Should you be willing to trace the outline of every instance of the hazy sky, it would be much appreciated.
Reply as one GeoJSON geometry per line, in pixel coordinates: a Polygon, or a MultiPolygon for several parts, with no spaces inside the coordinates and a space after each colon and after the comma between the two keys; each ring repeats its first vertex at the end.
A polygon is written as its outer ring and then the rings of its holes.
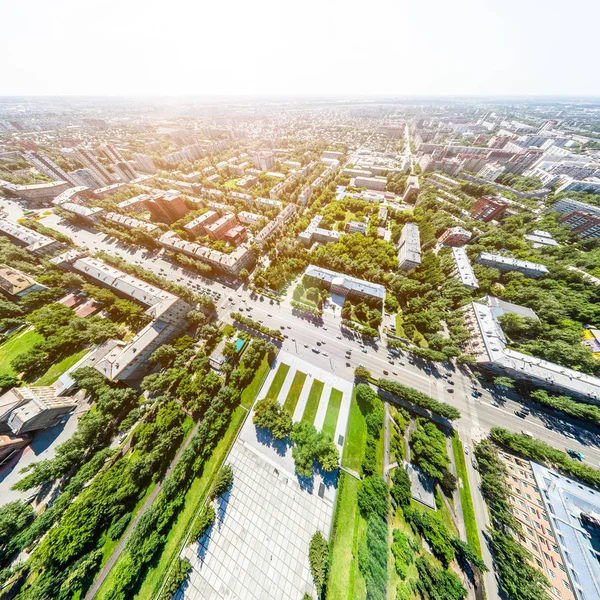
{"type": "Polygon", "coordinates": [[[3,3],[0,48],[3,61],[0,95],[42,94],[127,95],[232,94],[401,94],[600,95],[600,76],[595,28],[600,19],[600,0],[412,0],[298,0],[293,3],[282,0],[87,0],[9,0],[3,3]]]}

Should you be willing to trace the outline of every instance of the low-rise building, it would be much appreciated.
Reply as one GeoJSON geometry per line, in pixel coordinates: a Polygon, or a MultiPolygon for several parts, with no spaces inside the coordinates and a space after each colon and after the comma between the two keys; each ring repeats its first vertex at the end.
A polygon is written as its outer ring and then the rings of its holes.
{"type": "Polygon", "coordinates": [[[333,151],[327,150],[329,151],[324,151],[322,154],[322,158],[325,159],[332,159],[340,161],[344,156],[344,152],[333,151]]]}
{"type": "Polygon", "coordinates": [[[216,211],[209,210],[195,218],[182,227],[186,232],[195,237],[206,235],[206,226],[218,220],[219,216],[216,211]]]}
{"type": "Polygon", "coordinates": [[[488,252],[483,252],[477,257],[476,262],[487,268],[492,268],[500,270],[501,272],[516,271],[521,273],[527,277],[534,278],[540,277],[547,274],[549,271],[544,265],[530,261],[522,260],[497,254],[493,254],[488,252]]]}
{"type": "Polygon", "coordinates": [[[258,183],[258,179],[254,176],[250,175],[247,175],[236,182],[236,186],[246,189],[248,189],[254,186],[258,183]]]}
{"type": "Polygon", "coordinates": [[[488,222],[501,216],[509,206],[509,202],[507,200],[493,196],[483,196],[473,204],[471,215],[473,219],[488,222]]]}
{"type": "Polygon", "coordinates": [[[243,224],[247,225],[251,225],[265,218],[264,216],[254,213],[246,211],[240,211],[237,215],[238,220],[243,224]]]}
{"type": "Polygon", "coordinates": [[[72,398],[59,396],[55,387],[51,386],[40,386],[38,387],[15,387],[0,396],[0,427],[7,427],[14,435],[18,435],[49,428],[58,423],[62,417],[76,408],[76,401],[72,398]]]}
{"type": "Polygon", "coordinates": [[[548,246],[558,247],[559,243],[555,241],[549,233],[545,231],[540,230],[536,230],[531,233],[524,236],[526,240],[532,242],[533,248],[538,248],[548,246]]]}
{"type": "Polygon", "coordinates": [[[388,212],[388,208],[384,206],[379,209],[378,214],[378,221],[379,227],[384,227],[387,220],[388,212]]]}
{"type": "Polygon", "coordinates": [[[9,220],[5,218],[0,218],[0,234],[5,235],[26,248],[29,251],[35,254],[47,254],[63,248],[62,244],[56,240],[45,235],[41,234],[18,223],[9,220]]]}
{"type": "Polygon", "coordinates": [[[357,233],[366,234],[367,228],[367,223],[360,221],[350,221],[345,224],[345,232],[350,234],[357,233]]]}
{"type": "Polygon", "coordinates": [[[223,235],[223,239],[232,245],[237,246],[244,242],[247,238],[247,232],[246,228],[241,225],[236,225],[226,231],[223,235]]]}
{"type": "Polygon", "coordinates": [[[493,372],[521,381],[529,382],[536,386],[583,399],[594,404],[600,404],[600,379],[509,348],[500,324],[492,307],[486,304],[473,302],[464,308],[465,324],[472,336],[465,344],[465,351],[473,356],[478,364],[493,372]]]}
{"type": "Polygon", "coordinates": [[[466,287],[471,290],[477,289],[479,286],[477,277],[476,277],[465,249],[461,247],[452,247],[452,254],[456,267],[456,275],[460,282],[466,287]]]}
{"type": "Polygon", "coordinates": [[[121,210],[125,212],[129,212],[138,213],[143,212],[147,209],[146,206],[146,202],[151,199],[151,195],[147,194],[141,194],[139,195],[124,201],[118,203],[117,207],[121,210]]]}
{"type": "Polygon", "coordinates": [[[363,280],[337,272],[313,265],[309,265],[306,270],[304,276],[311,282],[322,285],[334,293],[344,296],[354,296],[360,298],[364,297],[373,298],[382,301],[385,299],[385,290],[384,286],[363,280]]]}
{"type": "Polygon", "coordinates": [[[104,209],[100,207],[90,207],[70,202],[61,203],[60,209],[64,210],[86,221],[93,223],[104,213],[104,209]]]}
{"type": "Polygon", "coordinates": [[[127,343],[123,342],[107,346],[108,352],[99,358],[93,367],[112,380],[140,379],[148,367],[150,355],[161,345],[167,342],[180,333],[185,324],[185,317],[193,307],[177,296],[121,271],[99,260],[91,258],[74,251],[70,251],[52,260],[53,263],[75,271],[90,279],[95,283],[109,288],[116,293],[132,299],[148,307],[146,314],[153,320],[141,330],[127,343]]]}
{"type": "Polygon", "coordinates": [[[153,224],[118,213],[112,212],[108,212],[102,217],[106,220],[120,225],[129,229],[142,229],[150,233],[152,233],[159,230],[159,227],[153,224]]]}
{"type": "Polygon", "coordinates": [[[465,245],[471,238],[471,233],[465,229],[461,227],[453,227],[448,229],[440,236],[439,241],[442,245],[458,247],[465,245]]]}
{"type": "Polygon", "coordinates": [[[403,228],[401,234],[398,247],[398,255],[399,269],[406,270],[417,268],[421,263],[421,258],[420,235],[418,225],[414,223],[406,223],[403,228]]]}
{"type": "Polygon", "coordinates": [[[94,195],[100,198],[113,194],[121,190],[127,189],[129,184],[125,182],[120,182],[98,188],[93,191],[94,195]]]}
{"type": "Polygon", "coordinates": [[[10,297],[16,297],[21,298],[33,292],[40,292],[48,289],[47,287],[37,282],[34,278],[19,270],[0,263],[0,289],[10,297]]]}
{"type": "Polygon", "coordinates": [[[306,188],[303,188],[298,197],[298,204],[302,206],[304,206],[308,203],[312,196],[313,191],[312,187],[308,186],[304,187],[306,188]]]}
{"type": "Polygon", "coordinates": [[[387,179],[383,178],[359,176],[354,178],[354,182],[353,185],[358,188],[366,188],[370,190],[385,191],[387,184],[387,179]]]}
{"type": "Polygon", "coordinates": [[[236,215],[228,212],[216,220],[210,223],[204,225],[207,235],[214,240],[222,239],[226,231],[237,225],[236,215]]]}
{"type": "Polygon", "coordinates": [[[247,268],[254,264],[255,258],[249,246],[247,245],[241,245],[229,254],[218,251],[194,242],[189,242],[180,238],[175,232],[171,231],[164,234],[159,238],[159,242],[166,248],[182,253],[202,261],[214,268],[233,276],[237,277],[242,269],[247,268]]]}

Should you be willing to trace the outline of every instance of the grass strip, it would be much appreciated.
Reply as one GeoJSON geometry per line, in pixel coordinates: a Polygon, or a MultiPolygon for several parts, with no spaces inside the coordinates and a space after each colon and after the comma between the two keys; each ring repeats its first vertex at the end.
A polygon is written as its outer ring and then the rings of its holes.
{"type": "Polygon", "coordinates": [[[307,375],[299,371],[297,371],[294,376],[289,392],[283,406],[293,417],[294,412],[302,391],[307,375]]]}
{"type": "Polygon", "coordinates": [[[334,521],[330,543],[330,566],[327,587],[327,600],[348,600],[349,590],[354,589],[354,538],[358,528],[358,514],[357,500],[358,480],[342,471],[339,480],[334,521]]]}
{"type": "Polygon", "coordinates": [[[52,385],[55,381],[89,352],[89,350],[85,349],[74,353],[53,364],[49,368],[39,379],[35,381],[35,385],[40,386],[47,386],[52,385]]]}
{"type": "Polygon", "coordinates": [[[482,556],[480,543],[470,488],[466,467],[466,461],[463,446],[456,431],[453,431],[452,444],[458,478],[463,482],[459,489],[466,532],[467,541],[477,553],[480,557],[482,556]]]}
{"type": "Polygon", "coordinates": [[[318,410],[320,400],[324,386],[324,383],[315,379],[312,384],[305,408],[302,418],[303,421],[313,424],[318,410]]]}
{"type": "Polygon", "coordinates": [[[246,409],[250,409],[258,393],[259,392],[270,369],[270,366],[267,355],[265,355],[250,384],[242,391],[240,405],[246,409]]]}
{"type": "Polygon", "coordinates": [[[11,366],[11,362],[18,356],[28,351],[36,344],[44,341],[44,337],[31,327],[30,329],[10,337],[7,341],[0,345],[0,375],[18,375],[11,366]]]}
{"type": "Polygon", "coordinates": [[[267,393],[266,398],[273,399],[277,399],[282,386],[286,378],[288,372],[290,368],[288,364],[280,363],[274,378],[269,389],[267,393]]]}
{"type": "Polygon", "coordinates": [[[370,407],[359,405],[356,396],[356,386],[353,392],[350,408],[348,424],[342,458],[342,465],[345,467],[358,473],[360,472],[363,457],[366,434],[366,415],[370,407]]]}
{"type": "Polygon", "coordinates": [[[333,439],[334,439],[336,428],[338,418],[343,396],[342,392],[336,389],[332,389],[331,391],[322,431],[327,434],[333,439]]]}

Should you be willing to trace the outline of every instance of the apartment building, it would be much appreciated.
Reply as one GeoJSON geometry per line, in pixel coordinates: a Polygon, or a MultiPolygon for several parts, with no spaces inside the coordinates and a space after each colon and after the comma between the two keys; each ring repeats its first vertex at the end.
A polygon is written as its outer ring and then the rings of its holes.
{"type": "Polygon", "coordinates": [[[121,202],[117,206],[119,209],[125,212],[141,213],[147,210],[146,202],[153,197],[149,194],[141,194],[121,202]]]}
{"type": "Polygon", "coordinates": [[[78,162],[80,162],[84,167],[90,171],[94,179],[101,182],[102,186],[107,186],[111,183],[112,179],[110,174],[104,166],[99,161],[95,155],[88,149],[82,146],[75,149],[74,156],[78,162]]]}
{"type": "Polygon", "coordinates": [[[548,246],[558,247],[560,244],[553,239],[550,233],[540,230],[535,230],[530,234],[525,235],[524,238],[528,241],[532,242],[533,248],[538,248],[548,246]]]}
{"type": "Polygon", "coordinates": [[[51,201],[57,196],[72,186],[72,184],[66,181],[59,181],[26,185],[16,184],[0,179],[0,189],[5,192],[7,196],[22,199],[35,205],[46,205],[47,201],[51,201]]]}
{"type": "Polygon", "coordinates": [[[304,206],[308,203],[312,196],[313,192],[313,190],[311,186],[307,186],[303,188],[298,197],[298,203],[300,206],[304,206]]]}
{"type": "Polygon", "coordinates": [[[540,277],[548,273],[548,269],[544,265],[501,255],[484,252],[477,257],[476,262],[484,267],[497,269],[502,272],[516,271],[522,273],[525,277],[535,278],[540,277]]]}
{"type": "Polygon", "coordinates": [[[202,261],[219,271],[221,271],[233,276],[237,277],[242,269],[248,269],[255,263],[255,257],[248,245],[242,245],[235,249],[232,253],[228,254],[218,251],[194,242],[189,242],[182,239],[174,232],[170,231],[162,235],[159,239],[159,243],[166,248],[182,253],[202,261]]]}
{"type": "Polygon", "coordinates": [[[452,247],[452,255],[456,268],[455,275],[464,286],[471,290],[478,289],[479,285],[477,277],[476,277],[465,249],[461,247],[452,247]]]}
{"type": "Polygon", "coordinates": [[[412,176],[408,176],[406,188],[402,197],[402,201],[407,203],[410,202],[416,202],[420,190],[420,186],[418,176],[412,176]]]}
{"type": "Polygon", "coordinates": [[[214,240],[223,239],[225,232],[238,225],[237,219],[234,213],[227,212],[216,220],[210,223],[204,225],[207,235],[214,240]]]}
{"type": "Polygon", "coordinates": [[[510,377],[518,381],[525,381],[542,388],[579,398],[591,403],[600,404],[600,379],[575,370],[560,366],[545,360],[510,349],[503,333],[495,311],[492,306],[473,301],[463,309],[465,326],[471,334],[471,338],[464,344],[464,351],[472,355],[480,366],[500,375],[510,377]]]}
{"type": "Polygon", "coordinates": [[[360,188],[364,187],[370,190],[381,191],[385,191],[387,184],[387,179],[383,178],[369,177],[360,176],[354,178],[353,183],[354,187],[360,188]]]}
{"type": "Polygon", "coordinates": [[[472,209],[471,215],[473,219],[488,222],[501,216],[509,206],[509,202],[501,198],[490,196],[484,196],[475,202],[472,209]]]}
{"type": "Polygon", "coordinates": [[[184,198],[175,192],[169,191],[161,195],[157,195],[147,200],[145,204],[152,215],[156,220],[170,224],[184,217],[190,210],[187,206],[184,198]]]}
{"type": "Polygon", "coordinates": [[[440,237],[438,241],[442,244],[449,246],[457,247],[464,246],[471,238],[471,233],[465,229],[457,226],[447,229],[440,237]]]}
{"type": "Polygon", "coordinates": [[[550,583],[548,593],[553,600],[583,600],[597,597],[600,593],[600,564],[597,560],[594,542],[600,534],[600,525],[597,516],[600,512],[600,503],[594,490],[538,463],[527,461],[499,449],[498,455],[506,469],[505,480],[510,493],[509,500],[514,516],[521,526],[521,533],[517,536],[521,544],[532,556],[531,563],[542,572],[550,583]]]}
{"type": "Polygon", "coordinates": [[[206,235],[206,226],[218,220],[220,215],[215,211],[210,210],[202,214],[183,226],[183,229],[191,235],[195,237],[206,235]]]}
{"type": "Polygon", "coordinates": [[[247,225],[251,225],[265,218],[265,216],[254,213],[246,211],[242,211],[237,214],[237,218],[240,223],[247,225]]]}
{"type": "Polygon", "coordinates": [[[139,153],[133,153],[132,158],[136,169],[141,172],[146,173],[153,174],[157,172],[157,169],[151,157],[147,155],[139,153]]]}
{"type": "Polygon", "coordinates": [[[40,153],[34,151],[30,151],[25,153],[26,160],[36,168],[37,170],[46,175],[55,181],[61,181],[70,183],[73,187],[78,185],[78,183],[74,177],[65,171],[50,158],[40,153]]]}
{"type": "Polygon", "coordinates": [[[584,239],[594,239],[600,237],[600,215],[585,211],[576,211],[561,219],[561,224],[568,226],[575,234],[584,239]]]}
{"type": "Polygon", "coordinates": [[[132,299],[148,307],[146,313],[152,320],[149,324],[137,333],[128,343],[120,342],[114,345],[107,346],[107,353],[99,357],[93,367],[112,380],[140,379],[148,367],[148,360],[154,350],[180,333],[185,325],[185,317],[193,307],[178,297],[135,277],[129,275],[99,260],[88,257],[76,251],[70,251],[52,260],[53,263],[72,270],[90,279],[96,284],[107,287],[118,294],[132,299]]]}
{"type": "Polygon", "coordinates": [[[108,159],[110,163],[116,163],[125,162],[125,160],[121,154],[117,147],[112,144],[105,143],[100,146],[101,151],[103,152],[108,159]]]}
{"type": "Polygon", "coordinates": [[[331,159],[339,161],[341,161],[344,156],[344,152],[330,151],[324,151],[322,154],[322,158],[325,159],[331,159]]]}
{"type": "Polygon", "coordinates": [[[39,233],[20,224],[9,220],[5,218],[0,218],[0,234],[4,235],[24,247],[30,252],[41,255],[50,253],[60,249],[63,247],[61,243],[54,239],[39,233]]]}
{"type": "Polygon", "coordinates": [[[104,182],[100,180],[95,178],[92,172],[88,169],[83,168],[70,172],[69,174],[75,182],[75,185],[88,187],[92,190],[98,189],[104,185],[104,182]]]}
{"type": "Polygon", "coordinates": [[[420,234],[417,223],[406,223],[403,227],[398,246],[398,255],[399,269],[404,270],[410,270],[418,267],[421,263],[421,257],[420,234]]]}
{"type": "Polygon", "coordinates": [[[283,202],[275,199],[269,198],[257,197],[259,198],[254,199],[254,205],[269,208],[274,208],[280,211],[283,207],[283,202]]]}
{"type": "Polygon", "coordinates": [[[587,180],[579,180],[568,178],[561,186],[556,189],[556,193],[558,194],[566,192],[582,192],[594,194],[600,194],[600,178],[594,177],[587,180]]]}
{"type": "Polygon", "coordinates": [[[120,225],[128,229],[142,229],[150,233],[159,231],[159,227],[151,223],[113,212],[109,212],[102,216],[106,220],[120,225]]]}
{"type": "Polygon", "coordinates": [[[376,284],[337,272],[313,265],[309,265],[305,270],[304,277],[310,282],[315,284],[324,286],[332,292],[343,296],[372,298],[383,301],[385,298],[385,287],[379,284],[376,284]]]}
{"type": "Polygon", "coordinates": [[[252,159],[257,169],[259,169],[262,171],[268,171],[274,166],[276,161],[275,157],[273,153],[268,151],[262,151],[254,154],[252,159]]]}

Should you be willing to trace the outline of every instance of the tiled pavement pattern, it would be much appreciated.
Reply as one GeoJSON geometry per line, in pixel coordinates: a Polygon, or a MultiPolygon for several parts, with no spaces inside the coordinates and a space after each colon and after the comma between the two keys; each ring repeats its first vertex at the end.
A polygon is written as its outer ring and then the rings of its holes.
{"type": "Polygon", "coordinates": [[[200,541],[187,548],[184,554],[190,559],[193,569],[187,582],[175,595],[175,600],[301,600],[306,592],[316,597],[308,560],[309,540],[317,529],[328,535],[333,514],[333,498],[328,494],[320,498],[316,489],[310,492],[301,488],[296,478],[279,469],[258,450],[238,439],[235,443],[227,461],[234,469],[234,483],[230,492],[219,501],[215,525],[200,541]]]}

